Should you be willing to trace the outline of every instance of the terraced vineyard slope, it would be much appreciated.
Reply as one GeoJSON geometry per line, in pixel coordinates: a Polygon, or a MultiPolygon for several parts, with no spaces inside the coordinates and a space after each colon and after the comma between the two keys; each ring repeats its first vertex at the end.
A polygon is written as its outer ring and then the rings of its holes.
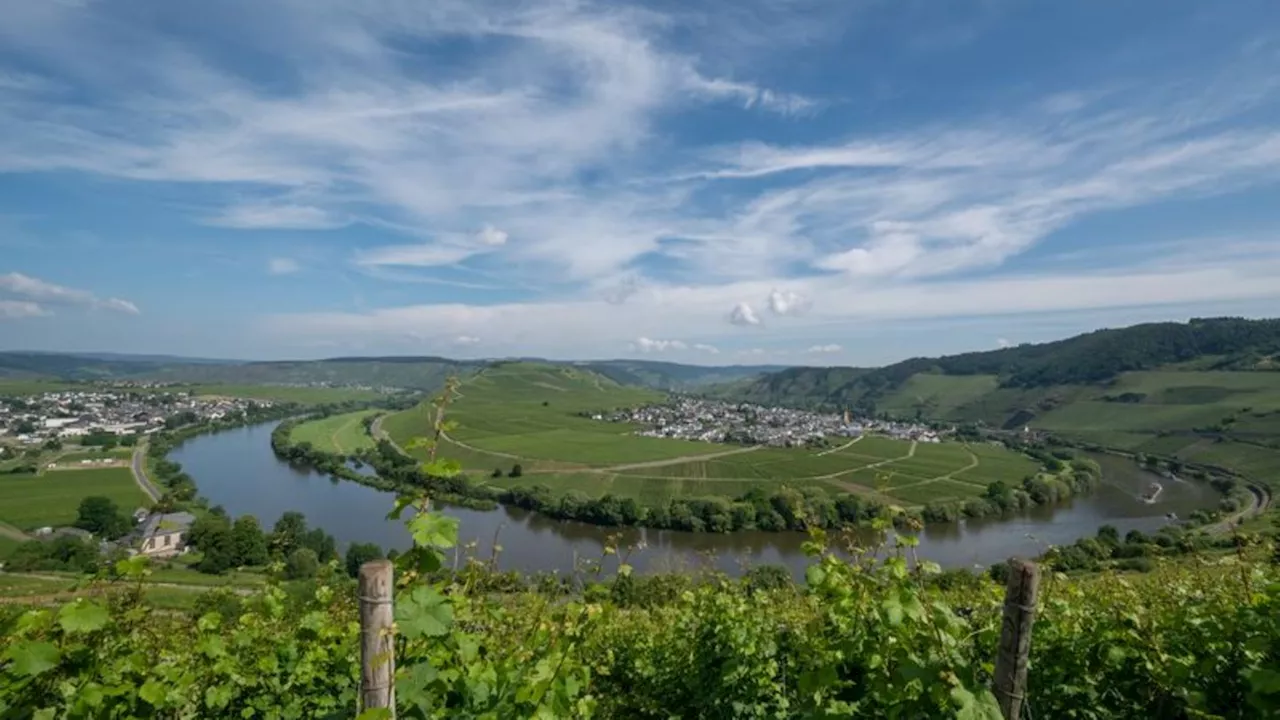
{"type": "MultiPolygon", "coordinates": [[[[868,436],[826,450],[717,444],[636,436],[637,426],[599,421],[586,416],[601,411],[662,401],[663,395],[646,389],[626,387],[583,369],[528,363],[509,363],[492,366],[462,383],[461,397],[449,411],[460,427],[450,434],[441,454],[460,461],[469,474],[500,487],[543,485],[558,493],[579,492],[590,498],[609,494],[659,506],[674,498],[737,497],[757,488],[770,492],[781,486],[818,488],[831,493],[854,493],[908,506],[981,496],[992,481],[1014,484],[1039,471],[1037,462],[999,446],[952,443],[927,444],[868,436]]],[[[381,427],[400,446],[426,433],[431,421],[426,406],[387,416],[381,427]]]]}

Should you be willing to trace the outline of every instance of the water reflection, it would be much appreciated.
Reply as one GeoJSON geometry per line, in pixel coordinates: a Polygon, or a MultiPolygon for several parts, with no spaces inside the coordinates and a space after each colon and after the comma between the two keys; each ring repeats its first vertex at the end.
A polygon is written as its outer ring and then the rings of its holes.
{"type": "MultiPolygon", "coordinates": [[[[637,529],[612,529],[552,519],[512,507],[488,512],[446,507],[445,512],[461,519],[462,539],[477,557],[490,557],[497,537],[500,568],[570,572],[579,558],[600,559],[607,536],[618,535],[623,545],[644,545],[629,561],[641,572],[711,568],[738,575],[746,567],[768,564],[786,565],[799,577],[807,563],[801,548],[807,537],[799,533],[744,532],[725,535],[637,529]]],[[[374,542],[386,548],[410,546],[410,538],[401,524],[384,519],[393,502],[392,494],[350,482],[338,481],[277,460],[270,450],[271,423],[196,438],[170,454],[197,482],[204,495],[233,515],[253,514],[269,526],[286,510],[302,511],[312,525],[325,528],[342,545],[352,542],[374,542]]],[[[1037,555],[1049,545],[1066,544],[1093,533],[1103,524],[1113,524],[1122,534],[1134,529],[1150,533],[1167,524],[1166,513],[1175,512],[1182,518],[1199,508],[1212,506],[1218,501],[1212,490],[1196,482],[1166,482],[1158,503],[1145,504],[1136,497],[1154,477],[1126,460],[1103,456],[1104,484],[1096,493],[1053,508],[1037,508],[1016,517],[931,526],[922,533],[917,553],[946,567],[986,566],[1014,555],[1037,555]]]]}

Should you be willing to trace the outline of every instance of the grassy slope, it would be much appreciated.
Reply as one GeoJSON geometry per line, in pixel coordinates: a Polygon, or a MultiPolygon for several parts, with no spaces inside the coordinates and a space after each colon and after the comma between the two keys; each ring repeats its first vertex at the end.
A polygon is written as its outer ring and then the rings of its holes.
{"type": "MultiPolygon", "coordinates": [[[[958,421],[981,421],[993,426],[1028,426],[1113,447],[1223,466],[1264,482],[1280,481],[1280,373],[1183,370],[1127,372],[1105,386],[1061,386],[1028,389],[997,388],[943,411],[948,403],[938,402],[938,417],[958,421]],[[1142,396],[1139,402],[1104,401],[1127,394],[1142,396]],[[1220,424],[1224,430],[1215,434],[1194,432],[1220,424]]],[[[884,407],[898,414],[913,414],[920,387],[928,387],[936,397],[964,398],[982,383],[995,383],[993,376],[964,376],[918,375],[884,398],[884,407]]],[[[957,479],[977,479],[974,473],[961,473],[957,479]]]]}
{"type": "Polygon", "coordinates": [[[136,507],[145,503],[147,499],[135,483],[128,468],[111,468],[107,469],[53,471],[34,476],[0,476],[0,519],[24,530],[47,526],[69,525],[76,519],[78,505],[85,497],[100,495],[112,498],[124,512],[130,512],[136,507]]]}
{"type": "Polygon", "coordinates": [[[894,392],[876,404],[880,412],[888,412],[897,417],[912,417],[919,411],[921,417],[946,417],[951,415],[960,407],[979,399],[997,388],[999,380],[993,375],[951,376],[921,373],[913,376],[894,392]]]}
{"type": "Polygon", "coordinates": [[[74,387],[72,383],[44,380],[0,378],[0,397],[36,395],[48,392],[55,392],[74,387]]]}
{"type": "MultiPolygon", "coordinates": [[[[490,369],[466,382],[449,416],[460,424],[452,437],[469,448],[445,442],[440,454],[460,461],[467,470],[497,486],[544,484],[557,493],[577,491],[593,497],[609,493],[659,505],[672,498],[714,495],[738,496],[755,487],[814,486],[844,492],[857,484],[869,489],[878,478],[892,478],[892,485],[917,485],[902,501],[919,505],[931,499],[967,497],[981,492],[981,485],[997,480],[1016,481],[1037,469],[1032,461],[999,448],[985,448],[975,467],[974,455],[959,444],[919,445],[910,459],[911,443],[872,436],[829,452],[798,449],[741,447],[634,436],[632,427],[580,418],[577,413],[659,401],[662,396],[646,390],[622,387],[603,377],[568,368],[531,364],[513,364],[490,369]],[[523,477],[489,477],[495,468],[506,471],[516,462],[522,464],[523,477]],[[952,482],[951,475],[965,472],[964,482],[952,482]]],[[[382,428],[400,445],[425,434],[431,422],[427,409],[423,406],[386,417],[382,428]]]]}
{"type": "Polygon", "coordinates": [[[187,390],[199,395],[269,400],[284,402],[296,402],[302,404],[318,404],[351,400],[370,400],[385,396],[379,391],[349,388],[297,387],[258,385],[207,384],[178,387],[174,390],[187,390]]]}
{"type": "Polygon", "coordinates": [[[308,442],[322,450],[344,454],[348,454],[360,449],[373,447],[373,440],[365,430],[361,420],[379,412],[375,410],[366,410],[332,416],[318,420],[303,423],[294,429],[291,437],[294,442],[308,442]]]}

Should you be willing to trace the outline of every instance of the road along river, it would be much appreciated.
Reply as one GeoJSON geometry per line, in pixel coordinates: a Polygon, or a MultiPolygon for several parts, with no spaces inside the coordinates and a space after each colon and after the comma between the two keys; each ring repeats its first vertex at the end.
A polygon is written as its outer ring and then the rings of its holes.
{"type": "MultiPolygon", "coordinates": [[[[302,511],[311,525],[324,528],[343,546],[351,542],[374,542],[385,548],[409,546],[409,537],[402,524],[384,519],[393,502],[393,494],[290,466],[274,457],[269,443],[273,422],[197,437],[172,452],[170,458],[181,463],[211,503],[221,505],[234,516],[253,514],[269,528],[284,511],[302,511]]],[[[623,544],[643,542],[646,548],[633,554],[630,561],[640,571],[688,570],[708,565],[733,574],[758,564],[783,564],[799,577],[807,563],[800,547],[807,537],[799,533],[748,532],[721,534],[606,528],[551,519],[514,508],[480,511],[452,508],[445,512],[461,519],[461,537],[478,557],[489,558],[496,537],[501,549],[499,567],[527,571],[572,571],[577,558],[599,559],[606,536],[621,532],[623,544]]],[[[1094,533],[1104,524],[1114,525],[1122,534],[1134,529],[1151,533],[1169,522],[1165,517],[1170,512],[1184,518],[1196,509],[1215,506],[1219,497],[1208,486],[1193,482],[1167,483],[1156,504],[1143,503],[1139,496],[1155,477],[1128,462],[1104,463],[1104,483],[1097,492],[1053,508],[1038,508],[1015,517],[927,527],[920,539],[919,554],[948,568],[986,566],[1015,555],[1036,556],[1049,545],[1067,544],[1094,533]]]]}

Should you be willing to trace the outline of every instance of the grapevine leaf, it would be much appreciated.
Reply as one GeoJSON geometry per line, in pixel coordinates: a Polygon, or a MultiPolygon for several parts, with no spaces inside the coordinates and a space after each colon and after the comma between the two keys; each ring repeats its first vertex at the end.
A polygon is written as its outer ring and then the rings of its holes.
{"type": "Polygon", "coordinates": [[[79,633],[90,632],[100,629],[107,624],[109,617],[107,609],[93,602],[81,598],[63,606],[58,615],[58,621],[63,630],[69,633],[79,633]]]}
{"type": "Polygon", "coordinates": [[[451,548],[456,544],[460,522],[458,518],[449,517],[433,513],[420,513],[408,522],[408,528],[416,544],[423,547],[442,548],[451,548]]]}
{"type": "Polygon", "coordinates": [[[40,641],[27,641],[10,646],[4,655],[13,662],[12,671],[19,676],[30,677],[40,675],[56,666],[60,658],[60,654],[57,648],[51,643],[40,641]]]}
{"type": "Polygon", "coordinates": [[[159,707],[164,701],[166,694],[164,687],[153,679],[148,679],[142,686],[139,691],[139,697],[154,707],[159,707]]]}
{"type": "Polygon", "coordinates": [[[437,459],[429,463],[425,463],[420,470],[428,476],[439,478],[451,478],[456,476],[462,472],[462,466],[458,461],[450,459],[437,459]]]}
{"type": "Polygon", "coordinates": [[[425,586],[417,586],[409,593],[407,598],[396,599],[395,608],[395,617],[397,625],[407,639],[411,640],[422,637],[438,637],[448,634],[453,618],[453,610],[447,599],[432,588],[425,586]]]}
{"type": "Polygon", "coordinates": [[[811,587],[818,587],[822,585],[826,575],[826,570],[818,565],[811,565],[806,570],[805,574],[807,584],[811,587]]]}
{"type": "Polygon", "coordinates": [[[901,624],[904,614],[904,610],[900,599],[896,597],[890,597],[883,601],[882,606],[886,614],[889,624],[895,626],[901,624]]]}
{"type": "Polygon", "coordinates": [[[387,515],[387,519],[392,520],[399,520],[404,510],[415,503],[416,497],[409,495],[400,495],[397,498],[392,511],[387,515]]]}

